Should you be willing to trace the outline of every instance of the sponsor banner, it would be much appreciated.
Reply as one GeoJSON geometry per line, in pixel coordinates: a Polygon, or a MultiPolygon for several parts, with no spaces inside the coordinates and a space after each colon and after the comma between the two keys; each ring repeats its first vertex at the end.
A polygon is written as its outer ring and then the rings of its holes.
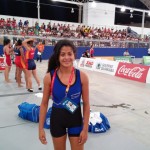
{"type": "Polygon", "coordinates": [[[144,65],[150,65],[150,56],[143,56],[143,61],[144,65]]]}
{"type": "Polygon", "coordinates": [[[83,68],[89,70],[93,70],[94,67],[93,67],[95,64],[96,59],[88,58],[81,57],[79,61],[78,66],[79,68],[83,68]]]}
{"type": "Polygon", "coordinates": [[[137,64],[133,64],[125,63],[120,62],[117,69],[115,76],[119,76],[120,77],[129,79],[141,82],[146,82],[146,79],[149,68],[148,66],[141,65],[137,64]]]}
{"type": "Polygon", "coordinates": [[[119,62],[112,61],[106,60],[102,60],[98,59],[100,60],[97,59],[96,61],[96,65],[94,67],[94,71],[99,71],[97,72],[105,73],[111,75],[115,75],[119,62]]]}
{"type": "Polygon", "coordinates": [[[5,70],[4,57],[0,57],[0,71],[5,70]]]}
{"type": "Polygon", "coordinates": [[[95,57],[96,59],[109,60],[114,61],[114,57],[112,56],[108,56],[106,57],[95,57]]]}
{"type": "Polygon", "coordinates": [[[150,69],[149,69],[146,80],[146,83],[150,83],[150,69]]]}
{"type": "Polygon", "coordinates": [[[96,59],[92,59],[88,58],[85,60],[84,68],[88,70],[93,70],[95,65],[96,65],[96,59]]]}
{"type": "Polygon", "coordinates": [[[122,62],[131,63],[132,61],[131,57],[129,56],[117,56],[119,57],[114,57],[114,60],[118,62],[122,62]]]}

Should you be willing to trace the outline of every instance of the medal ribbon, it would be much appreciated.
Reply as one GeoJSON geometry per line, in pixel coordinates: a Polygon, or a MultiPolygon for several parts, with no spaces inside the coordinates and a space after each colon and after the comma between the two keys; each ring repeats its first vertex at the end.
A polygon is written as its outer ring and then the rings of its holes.
{"type": "MultiPolygon", "coordinates": [[[[73,78],[74,72],[74,67],[72,67],[72,69],[69,79],[68,84],[66,88],[65,93],[66,95],[64,96],[67,96],[71,83],[73,78]]],[[[56,74],[58,69],[57,67],[53,75],[51,83],[50,94],[52,97],[53,100],[53,95],[52,94],[54,83],[56,76],[56,74]]]]}

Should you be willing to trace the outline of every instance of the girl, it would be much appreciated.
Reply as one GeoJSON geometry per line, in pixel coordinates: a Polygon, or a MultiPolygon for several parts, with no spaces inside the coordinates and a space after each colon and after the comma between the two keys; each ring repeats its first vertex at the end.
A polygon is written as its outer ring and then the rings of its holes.
{"type": "Polygon", "coordinates": [[[65,40],[60,40],[54,48],[54,52],[49,60],[47,73],[44,79],[44,86],[43,97],[40,109],[39,133],[39,138],[42,143],[46,145],[47,141],[43,127],[48,106],[49,97],[52,96],[53,103],[50,124],[51,122],[51,127],[50,131],[52,136],[54,148],[56,150],[66,150],[66,144],[67,134],[68,134],[69,139],[71,147],[71,150],[84,150],[84,143],[86,142],[88,135],[88,126],[90,109],[89,104],[89,83],[88,78],[86,74],[73,67],[73,62],[75,59],[76,49],[72,42],[65,40]],[[81,107],[80,105],[81,95],[83,100],[83,119],[81,113],[81,107]],[[66,135],[66,130],[68,131],[66,135]]]}
{"type": "Polygon", "coordinates": [[[26,75],[27,73],[25,61],[24,51],[22,47],[22,41],[19,39],[15,45],[14,51],[15,53],[15,57],[16,71],[16,80],[18,84],[18,87],[22,87],[21,82],[22,84],[21,79],[21,75],[22,71],[23,71],[25,75],[26,86],[27,88],[27,75],[26,75]]]}
{"type": "Polygon", "coordinates": [[[10,83],[11,81],[9,78],[9,74],[11,67],[12,64],[10,55],[12,54],[13,50],[12,46],[11,45],[10,39],[6,39],[4,40],[4,44],[3,51],[5,56],[4,60],[5,66],[4,76],[5,78],[5,82],[10,83]]]}
{"type": "Polygon", "coordinates": [[[38,89],[41,90],[42,90],[42,87],[40,85],[40,81],[37,75],[36,69],[36,65],[34,59],[35,48],[33,46],[34,39],[30,38],[31,39],[27,39],[22,42],[24,43],[22,43],[26,50],[25,58],[26,58],[27,74],[27,80],[28,78],[27,83],[27,89],[29,92],[33,92],[32,83],[32,74],[35,79],[38,85],[38,89]]]}

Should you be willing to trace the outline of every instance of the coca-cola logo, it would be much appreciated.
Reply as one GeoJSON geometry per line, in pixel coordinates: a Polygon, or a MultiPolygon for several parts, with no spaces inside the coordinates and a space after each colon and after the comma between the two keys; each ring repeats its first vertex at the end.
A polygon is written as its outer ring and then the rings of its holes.
{"type": "Polygon", "coordinates": [[[139,79],[142,77],[143,73],[144,70],[145,72],[145,68],[136,67],[132,68],[126,68],[126,66],[124,65],[120,67],[117,73],[120,74],[124,75],[125,76],[131,77],[139,79]]]}

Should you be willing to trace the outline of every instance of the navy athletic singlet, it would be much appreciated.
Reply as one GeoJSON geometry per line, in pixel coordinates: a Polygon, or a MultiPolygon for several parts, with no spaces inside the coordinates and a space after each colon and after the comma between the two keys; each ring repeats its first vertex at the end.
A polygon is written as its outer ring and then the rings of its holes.
{"type": "MultiPolygon", "coordinates": [[[[60,137],[66,134],[66,128],[67,130],[68,136],[79,137],[80,134],[82,130],[83,124],[81,110],[80,101],[82,89],[82,86],[80,76],[80,71],[76,69],[75,71],[76,75],[75,73],[76,76],[74,84],[70,86],[67,97],[69,98],[79,106],[76,111],[72,114],[67,110],[63,108],[64,107],[60,104],[61,102],[64,98],[65,97],[66,85],[63,84],[60,80],[57,74],[54,81],[54,83],[52,92],[53,98],[53,105],[51,114],[51,118],[50,120],[51,126],[50,130],[53,137],[60,137]],[[60,105],[57,105],[58,104],[60,105]]],[[[54,71],[53,72],[52,70],[51,75],[53,75],[54,71]]]]}
{"type": "MultiPolygon", "coordinates": [[[[57,74],[54,82],[52,94],[53,94],[53,98],[54,104],[53,102],[53,107],[60,108],[62,108],[62,105],[56,105],[59,103],[63,100],[65,96],[65,92],[67,85],[64,85],[60,80],[57,74]]],[[[74,102],[79,105],[80,105],[81,93],[82,88],[80,76],[80,71],[76,69],[75,71],[76,73],[76,79],[73,85],[70,86],[67,97],[71,99],[74,102]]],[[[54,71],[52,71],[51,73],[53,76],[54,71]]]]}

